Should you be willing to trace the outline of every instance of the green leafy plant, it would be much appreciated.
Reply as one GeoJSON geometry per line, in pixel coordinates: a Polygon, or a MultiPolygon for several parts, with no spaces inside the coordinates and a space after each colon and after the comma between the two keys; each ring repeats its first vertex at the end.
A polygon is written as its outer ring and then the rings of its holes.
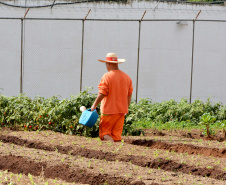
{"type": "Polygon", "coordinates": [[[221,123],[223,124],[221,125],[223,129],[224,136],[226,139],[226,120],[223,120],[221,123]]]}
{"type": "Polygon", "coordinates": [[[191,123],[197,126],[200,121],[200,117],[205,113],[209,113],[212,115],[216,116],[217,120],[221,120],[226,119],[226,106],[223,106],[222,103],[214,103],[216,104],[211,103],[210,98],[205,102],[200,101],[202,100],[196,100],[192,103],[190,103],[185,99],[181,99],[178,103],[174,100],[164,101],[160,103],[154,103],[148,99],[141,99],[138,103],[132,102],[129,109],[129,113],[126,117],[126,121],[130,123],[140,123],[137,126],[144,128],[150,128],[152,123],[157,123],[164,124],[169,123],[169,127],[174,123],[178,123],[183,122],[185,127],[191,123]]]}
{"type": "MultiPolygon", "coordinates": [[[[51,130],[56,132],[60,132],[73,135],[80,135],[90,137],[97,137],[99,134],[99,117],[96,124],[91,128],[86,127],[78,123],[81,115],[80,107],[82,106],[91,107],[97,95],[89,93],[92,88],[88,88],[75,96],[71,96],[70,99],[59,99],[58,95],[50,98],[36,97],[33,99],[21,94],[16,97],[7,97],[0,93],[0,127],[8,127],[12,129],[31,131],[51,130]]],[[[186,99],[181,99],[178,103],[174,100],[164,101],[160,103],[154,103],[148,99],[142,99],[136,104],[133,100],[129,107],[129,111],[125,118],[125,121],[122,135],[144,135],[143,128],[156,128],[161,130],[164,129],[182,129],[192,127],[192,128],[197,127],[203,114],[208,113],[216,118],[216,121],[221,122],[226,119],[226,107],[219,103],[212,104],[209,98],[206,102],[204,102],[197,100],[190,104],[186,99]]],[[[99,105],[97,109],[100,115],[99,105]]]]}
{"type": "Polygon", "coordinates": [[[222,121],[217,122],[219,126],[223,131],[223,134],[226,139],[226,120],[224,120],[222,121]]]}
{"type": "Polygon", "coordinates": [[[200,120],[200,123],[199,124],[207,126],[206,127],[206,131],[207,137],[211,137],[210,134],[211,136],[210,131],[210,124],[216,121],[216,117],[215,117],[211,115],[209,114],[211,113],[207,113],[203,114],[203,115],[200,120]]]}
{"type": "MultiPolygon", "coordinates": [[[[71,96],[70,99],[64,99],[60,100],[58,96],[54,96],[50,98],[46,99],[42,97],[36,97],[32,99],[28,97],[23,94],[21,94],[16,97],[7,97],[3,95],[0,95],[0,127],[10,127],[11,129],[31,131],[50,130],[57,132],[60,132],[73,135],[80,135],[90,137],[97,137],[99,134],[99,117],[96,124],[91,128],[85,126],[78,123],[81,115],[80,107],[83,106],[90,108],[97,96],[88,92],[93,88],[88,88],[75,96],[71,96]]],[[[141,133],[141,129],[137,129],[129,123],[125,122],[124,135],[128,134],[131,135],[138,135],[141,133]]],[[[98,105],[97,110],[100,115],[99,107],[98,105]]]]}

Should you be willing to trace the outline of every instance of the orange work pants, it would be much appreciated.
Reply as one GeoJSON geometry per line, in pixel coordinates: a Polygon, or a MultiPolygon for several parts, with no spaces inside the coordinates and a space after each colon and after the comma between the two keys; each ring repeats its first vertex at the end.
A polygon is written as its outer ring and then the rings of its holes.
{"type": "Polygon", "coordinates": [[[101,140],[103,140],[103,137],[106,135],[108,135],[112,137],[115,142],[120,141],[121,141],[121,137],[123,129],[124,121],[125,114],[123,113],[119,113],[121,114],[113,114],[105,115],[101,115],[99,127],[99,135],[101,140]]]}

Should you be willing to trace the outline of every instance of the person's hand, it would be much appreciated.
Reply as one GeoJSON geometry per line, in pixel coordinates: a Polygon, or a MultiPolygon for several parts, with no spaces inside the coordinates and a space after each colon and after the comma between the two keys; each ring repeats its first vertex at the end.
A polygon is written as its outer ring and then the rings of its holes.
{"type": "Polygon", "coordinates": [[[94,111],[96,108],[96,106],[94,105],[91,106],[91,111],[94,111]]]}
{"type": "Polygon", "coordinates": [[[100,103],[105,96],[106,95],[104,95],[100,93],[98,93],[98,95],[96,99],[91,107],[91,111],[94,111],[99,103],[100,103]]]}

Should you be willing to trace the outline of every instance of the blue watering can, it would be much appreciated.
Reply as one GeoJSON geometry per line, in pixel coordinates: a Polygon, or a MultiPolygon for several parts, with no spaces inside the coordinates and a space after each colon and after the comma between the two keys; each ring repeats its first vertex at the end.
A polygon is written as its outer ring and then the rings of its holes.
{"type": "Polygon", "coordinates": [[[83,111],[82,115],[80,116],[79,123],[84,125],[90,128],[93,127],[93,126],[96,122],[98,118],[98,114],[95,108],[94,112],[93,110],[92,112],[91,109],[86,109],[88,110],[83,111]]]}

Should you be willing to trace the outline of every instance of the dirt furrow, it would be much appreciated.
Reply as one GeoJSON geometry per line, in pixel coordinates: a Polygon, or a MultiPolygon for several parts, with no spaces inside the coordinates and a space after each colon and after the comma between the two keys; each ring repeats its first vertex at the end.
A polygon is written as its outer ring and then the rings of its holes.
{"type": "Polygon", "coordinates": [[[39,185],[54,185],[58,184],[71,185],[83,185],[80,183],[71,183],[58,179],[49,179],[45,178],[41,175],[42,176],[36,176],[32,175],[32,178],[31,180],[31,176],[26,175],[21,173],[20,174],[16,173],[9,172],[8,170],[0,170],[0,184],[3,185],[26,185],[34,183],[34,184],[39,185]]]}
{"type": "MultiPolygon", "coordinates": [[[[42,172],[45,178],[53,178],[51,179],[59,178],[68,182],[73,182],[87,184],[94,184],[92,185],[108,183],[109,184],[115,184],[124,185],[131,184],[132,180],[127,180],[121,177],[112,177],[106,174],[101,174],[97,175],[89,173],[84,169],[80,168],[77,168],[72,170],[69,165],[61,164],[63,165],[53,166],[49,167],[46,162],[40,162],[38,163],[32,160],[28,160],[20,156],[9,155],[5,156],[0,156],[0,169],[3,170],[8,170],[11,172],[16,173],[20,173],[28,175],[28,173],[32,174],[30,175],[39,176],[42,172]]],[[[145,184],[143,182],[139,181],[139,182],[132,183],[137,185],[141,184],[145,184]]]]}
{"type": "Polygon", "coordinates": [[[180,143],[176,144],[171,144],[164,142],[160,141],[141,139],[137,139],[139,140],[130,140],[124,141],[130,144],[142,146],[145,146],[154,149],[160,149],[172,151],[179,153],[186,153],[190,155],[192,154],[208,156],[209,158],[209,156],[221,158],[226,158],[226,148],[219,149],[217,148],[210,148],[206,147],[196,146],[193,145],[180,143]]]}
{"type": "Polygon", "coordinates": [[[75,156],[79,155],[88,158],[92,158],[109,161],[116,161],[116,160],[124,162],[130,162],[135,165],[143,167],[147,167],[157,169],[161,169],[167,171],[180,172],[192,175],[195,175],[205,177],[209,177],[220,180],[226,180],[226,173],[216,168],[210,168],[212,169],[204,168],[199,168],[195,166],[190,166],[186,164],[182,163],[178,163],[172,160],[168,160],[160,158],[156,159],[153,160],[147,157],[130,155],[122,156],[114,153],[95,150],[83,148],[78,148],[76,149],[70,146],[66,146],[54,145],[56,146],[48,145],[48,146],[40,142],[29,141],[29,140],[19,138],[14,136],[10,136],[0,135],[0,140],[2,140],[2,142],[8,143],[12,143],[30,148],[40,149],[50,151],[54,151],[56,150],[61,153],[65,154],[69,154],[75,156]]]}
{"type": "Polygon", "coordinates": [[[217,141],[222,142],[226,141],[226,139],[222,130],[215,130],[216,133],[210,137],[208,137],[203,134],[203,130],[197,129],[192,129],[191,131],[185,130],[177,130],[179,129],[173,130],[162,130],[160,131],[156,129],[146,129],[144,130],[145,136],[172,136],[188,138],[195,139],[200,139],[208,141],[217,141]]]}

